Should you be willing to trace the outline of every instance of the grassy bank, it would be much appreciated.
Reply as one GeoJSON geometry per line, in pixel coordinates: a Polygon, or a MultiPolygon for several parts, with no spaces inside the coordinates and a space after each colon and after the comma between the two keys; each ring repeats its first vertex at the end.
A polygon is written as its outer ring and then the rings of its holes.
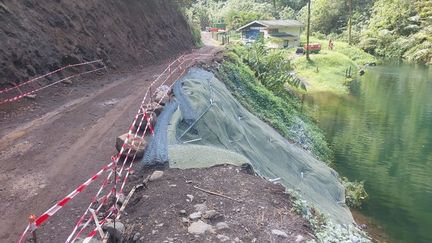
{"type": "Polygon", "coordinates": [[[371,55],[356,47],[350,46],[345,42],[335,41],[333,50],[328,50],[328,41],[315,38],[311,38],[311,43],[321,43],[322,49],[319,54],[311,54],[311,60],[309,61],[303,56],[293,57],[292,64],[297,76],[308,84],[308,91],[312,92],[329,91],[341,94],[348,92],[347,83],[358,76],[359,70],[363,68],[365,64],[372,63],[376,63],[377,59],[371,55]],[[346,78],[346,72],[351,68],[352,78],[346,78]]]}
{"type": "MultiPolygon", "coordinates": [[[[329,163],[332,158],[332,153],[325,140],[322,132],[309,117],[303,114],[300,101],[297,97],[290,92],[278,93],[273,91],[266,87],[264,82],[256,75],[256,70],[251,68],[249,61],[244,59],[245,55],[242,55],[245,47],[234,46],[230,48],[226,53],[226,57],[221,63],[214,67],[214,72],[218,78],[224,82],[227,87],[241,104],[251,112],[261,119],[269,124],[281,133],[286,138],[300,145],[311,152],[321,160],[329,163]]],[[[353,226],[345,227],[332,223],[330,219],[326,217],[317,210],[311,206],[294,191],[288,191],[294,202],[292,211],[297,213],[307,220],[311,225],[317,239],[321,242],[334,242],[347,241],[358,238],[358,242],[370,242],[365,233],[353,226]]],[[[367,196],[364,191],[363,184],[357,182],[353,183],[344,180],[343,183],[346,187],[347,203],[351,206],[356,206],[359,194],[362,202],[367,196]]]]}
{"type": "Polygon", "coordinates": [[[315,125],[313,121],[301,112],[301,105],[299,99],[295,96],[287,92],[276,94],[268,89],[259,81],[254,72],[244,61],[236,48],[242,47],[236,47],[227,52],[227,59],[219,66],[215,72],[220,80],[223,80],[228,88],[244,107],[277,130],[286,138],[298,144],[307,150],[312,152],[315,156],[321,160],[330,163],[332,154],[324,137],[321,130],[315,125]]]}

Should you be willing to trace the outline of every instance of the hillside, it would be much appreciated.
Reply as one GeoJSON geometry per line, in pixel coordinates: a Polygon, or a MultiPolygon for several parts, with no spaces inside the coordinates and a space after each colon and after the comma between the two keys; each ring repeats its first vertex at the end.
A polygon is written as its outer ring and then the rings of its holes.
{"type": "Polygon", "coordinates": [[[172,1],[166,0],[149,0],[145,1],[133,0],[125,2],[112,0],[104,1],[100,0],[88,1],[54,1],[44,2],[32,0],[21,1],[1,0],[0,5],[0,40],[1,44],[0,53],[0,87],[13,82],[21,82],[32,76],[39,75],[66,65],[87,60],[102,59],[112,68],[124,66],[149,63],[169,57],[192,47],[194,44],[190,29],[184,18],[172,1]]]}

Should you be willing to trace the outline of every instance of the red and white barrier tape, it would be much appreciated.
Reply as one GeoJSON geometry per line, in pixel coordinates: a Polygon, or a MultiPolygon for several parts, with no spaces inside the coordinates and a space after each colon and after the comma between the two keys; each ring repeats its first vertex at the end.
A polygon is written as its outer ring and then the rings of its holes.
{"type": "Polygon", "coordinates": [[[7,103],[13,102],[23,98],[34,93],[47,88],[64,81],[71,78],[86,74],[92,73],[106,68],[104,66],[103,68],[99,68],[94,70],[84,72],[72,75],[42,87],[36,89],[19,95],[12,98],[7,99],[3,100],[0,101],[0,105],[7,103]]]}
{"type": "MultiPolygon", "coordinates": [[[[152,119],[153,114],[150,115],[150,117],[146,117],[147,115],[146,110],[143,110],[142,113],[143,114],[142,118],[145,118],[146,118],[147,122],[147,124],[144,131],[141,136],[142,139],[145,135],[148,127],[150,129],[153,135],[154,133],[153,128],[152,128],[150,120],[152,119]]],[[[130,173],[130,171],[137,153],[137,151],[135,151],[132,161],[130,164],[126,174],[123,180],[122,184],[120,188],[120,193],[122,193],[124,188],[127,181],[128,176],[130,173]]],[[[85,228],[92,219],[93,218],[89,218],[89,219],[86,223],[74,238],[73,240],[74,240],[79,237],[79,236],[85,228]]],[[[161,85],[163,85],[169,78],[175,71],[176,72],[178,68],[176,68],[174,72],[172,72],[171,71],[171,66],[173,66],[169,64],[168,69],[170,73],[168,77],[163,81],[161,85]]],[[[129,149],[128,153],[123,162],[123,166],[125,165],[126,160],[129,155],[130,149],[129,149]]],[[[140,123],[137,130],[139,132],[143,119],[141,119],[140,123]]],[[[165,93],[161,100],[167,95],[165,93]]],[[[75,232],[71,232],[73,233],[67,238],[70,240],[70,236],[75,232]]],[[[163,73],[162,73],[158,78],[165,74],[163,73]]],[[[122,169],[120,172],[120,176],[122,174],[121,173],[122,169]]],[[[180,76],[185,72],[183,70],[183,72],[180,76]]],[[[135,138],[137,134],[137,132],[134,137],[135,138]]],[[[118,198],[117,197],[116,204],[118,200],[118,198]]],[[[91,236],[92,234],[93,233],[88,234],[91,236]]],[[[181,63],[183,64],[186,60],[181,63]]],[[[149,87],[148,91],[151,88],[149,87]]],[[[169,86],[171,87],[173,84],[169,86]]],[[[176,62],[175,60],[173,63],[176,62]]],[[[139,143],[138,148],[140,145],[139,143]]]]}
{"type": "MultiPolygon", "coordinates": [[[[37,218],[35,222],[35,226],[38,227],[63,207],[72,199],[81,192],[85,190],[91,183],[97,179],[100,175],[111,167],[112,163],[106,166],[105,166],[98,172],[93,176],[90,178],[85,182],[79,186],[73,191],[72,192],[49,209],[43,214],[37,218]]],[[[22,242],[22,241],[30,226],[28,226],[22,235],[18,242],[22,242]]]]}
{"type": "MultiPolygon", "coordinates": [[[[40,216],[36,221],[35,226],[38,227],[50,217],[66,205],[66,204],[95,180],[105,171],[114,165],[116,165],[119,160],[121,153],[122,155],[129,139],[132,134],[132,131],[137,121],[148,94],[149,90],[148,88],[147,90],[132,124],[129,129],[128,135],[125,140],[117,156],[114,157],[114,161],[105,167],[94,176],[81,185],[66,197],[40,216]]],[[[169,76],[163,81],[161,85],[165,83],[177,70],[183,64],[187,61],[190,60],[196,61],[197,58],[185,58],[181,56],[174,61],[153,81],[149,87],[151,87],[168,71],[170,72],[169,76]],[[176,71],[171,72],[171,66],[181,59],[184,60],[174,70],[176,71]]],[[[73,75],[48,85],[27,93],[24,96],[38,91],[70,78],[80,75],[97,71],[105,68],[105,67],[82,73],[73,75]]],[[[147,125],[142,136],[143,136],[149,126],[153,134],[154,132],[152,126],[151,128],[150,120],[153,114],[151,114],[150,118],[145,115],[142,116],[139,127],[134,135],[136,137],[142,123],[143,119],[147,119],[147,125]]],[[[131,162],[119,191],[123,191],[128,176],[133,162],[131,162]]],[[[113,171],[113,169],[104,182],[96,195],[99,195],[102,190],[106,187],[105,181],[109,180],[109,178],[113,171]]],[[[30,225],[28,225],[20,238],[19,242],[22,242],[26,234],[30,229],[30,225]]],[[[120,175],[124,167],[127,157],[126,156],[120,171],[120,175]]],[[[78,225],[82,223],[86,213],[80,218],[78,225]]],[[[93,197],[91,205],[86,209],[89,209],[97,197],[93,197]]],[[[184,69],[177,79],[185,73],[186,69],[184,69]]],[[[103,205],[103,202],[98,208],[100,209],[103,205]]],[[[128,155],[129,155],[131,148],[129,148],[128,155]]],[[[135,151],[134,158],[135,158],[137,150],[135,151]]],[[[174,83],[169,86],[172,87],[174,83]]],[[[207,54],[203,54],[204,57],[207,54]]],[[[86,227],[83,227],[82,231],[86,227]]],[[[108,196],[112,193],[110,192],[108,196]]],[[[166,94],[164,94],[164,98],[166,94]]]]}
{"type": "MultiPolygon", "coordinates": [[[[153,129],[150,123],[150,118],[148,118],[145,110],[143,110],[144,104],[148,94],[149,89],[156,83],[161,76],[165,74],[165,72],[170,71],[171,66],[180,60],[183,56],[180,56],[167,67],[150,85],[145,94],[144,98],[143,98],[139,109],[129,129],[128,134],[119,152],[112,163],[117,163],[120,156],[123,153],[132,132],[138,119],[142,109],[143,111],[143,115],[141,119],[140,123],[134,135],[135,139],[142,125],[142,122],[144,118],[147,120],[147,125],[143,133],[143,137],[148,127],[149,127],[153,135],[154,133],[153,129]]],[[[95,201],[92,201],[89,206],[84,213],[80,218],[75,226],[71,234],[67,238],[66,242],[70,242],[70,241],[75,233],[82,224],[83,220],[91,207],[95,201]]],[[[127,154],[124,159],[123,164],[119,172],[118,172],[121,177],[124,166],[129,155],[131,151],[131,148],[129,148],[127,154]]],[[[78,233],[73,239],[74,241],[78,237],[92,219],[91,217],[83,226],[81,230],[78,233]]],[[[98,191],[97,196],[103,188],[101,187],[98,191]]],[[[134,158],[135,158],[137,150],[135,151],[134,158]]],[[[167,82],[165,80],[163,83],[167,82]]],[[[110,174],[109,176],[111,176],[111,172],[110,174]]]]}
{"type": "MultiPolygon", "coordinates": [[[[91,231],[84,240],[83,243],[88,242],[96,235],[97,231],[97,229],[95,229],[91,231]]],[[[122,192],[126,183],[128,175],[133,163],[133,161],[132,161],[126,174],[120,190],[122,192]]],[[[183,76],[187,69],[186,67],[182,72],[177,78],[177,79],[182,76],[183,76]]],[[[184,60],[181,64],[189,60],[196,61],[196,58],[189,58],[191,59],[184,60]]],[[[103,225],[107,218],[104,219],[104,220],[100,222],[100,225],[103,225]]],[[[175,73],[176,72],[178,68],[182,69],[180,65],[177,67],[173,73],[175,73]]],[[[164,82],[170,78],[168,76],[164,82]]],[[[171,88],[174,84],[174,83],[169,86],[171,88]]],[[[163,95],[162,100],[166,95],[165,93],[164,96],[163,95]]],[[[118,197],[117,199],[115,205],[118,201],[118,197]]],[[[77,235],[74,239],[75,239],[79,236],[77,235]]],[[[134,155],[134,159],[135,158],[136,152],[134,155]]],[[[152,114],[149,116],[152,117],[152,114]]],[[[142,133],[145,134],[145,133],[146,132],[142,133]]],[[[92,220],[90,219],[89,219],[90,221],[92,220]]]]}
{"type": "Polygon", "coordinates": [[[100,63],[103,65],[102,59],[97,59],[99,60],[90,61],[76,64],[72,64],[62,67],[51,72],[47,73],[43,75],[29,80],[21,83],[13,87],[7,88],[0,90],[0,94],[3,93],[7,92],[14,89],[18,88],[22,86],[38,80],[51,75],[67,69],[69,68],[87,65],[95,63],[100,63]]]}

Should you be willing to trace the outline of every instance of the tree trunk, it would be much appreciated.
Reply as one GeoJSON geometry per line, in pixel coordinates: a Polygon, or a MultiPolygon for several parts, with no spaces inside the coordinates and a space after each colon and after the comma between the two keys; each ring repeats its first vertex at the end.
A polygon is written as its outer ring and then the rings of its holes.
{"type": "Polygon", "coordinates": [[[306,54],[306,59],[309,60],[310,60],[309,53],[309,46],[310,30],[310,26],[311,4],[311,0],[308,0],[308,10],[307,27],[307,37],[306,54]]]}
{"type": "Polygon", "coordinates": [[[348,44],[351,45],[352,43],[352,0],[348,0],[349,13],[348,28],[348,44]]]}

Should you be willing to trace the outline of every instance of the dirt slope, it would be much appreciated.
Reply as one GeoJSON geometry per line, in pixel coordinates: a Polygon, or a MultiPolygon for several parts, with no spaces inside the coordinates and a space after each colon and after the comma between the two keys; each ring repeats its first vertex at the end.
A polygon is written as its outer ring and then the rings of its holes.
{"type": "Polygon", "coordinates": [[[38,74],[42,74],[68,64],[101,58],[111,67],[120,67],[129,64],[144,64],[167,58],[193,46],[193,40],[187,23],[171,0],[131,0],[127,1],[105,0],[72,1],[0,0],[0,88],[5,87],[7,83],[19,82],[38,74]]]}
{"type": "MultiPolygon", "coordinates": [[[[110,157],[116,152],[114,146],[116,136],[126,133],[148,86],[177,56],[173,56],[168,59],[159,61],[156,65],[139,66],[129,69],[122,69],[114,72],[110,69],[102,76],[87,77],[82,80],[74,80],[72,84],[60,84],[38,93],[35,100],[24,99],[12,104],[0,106],[0,215],[0,242],[16,242],[20,233],[24,230],[29,212],[39,215],[91,176],[110,161],[110,157]]],[[[89,202],[100,182],[97,182],[68,204],[66,208],[57,214],[39,229],[38,233],[44,242],[63,242],[89,202]]],[[[218,51],[213,47],[206,46],[192,53],[209,54],[218,51]]]]}
{"type": "MultiPolygon", "coordinates": [[[[283,186],[274,184],[259,177],[250,174],[244,168],[230,165],[221,165],[208,168],[179,170],[181,169],[167,169],[161,178],[147,184],[147,188],[138,189],[132,197],[120,221],[126,225],[126,231],[122,242],[276,242],[280,243],[291,242],[305,242],[312,239],[313,235],[310,224],[300,216],[290,211],[293,205],[283,186]],[[198,222],[207,228],[206,232],[197,232],[196,227],[198,222]],[[277,231],[283,232],[285,236],[278,236],[277,231]],[[220,195],[210,194],[201,190],[217,193],[220,195]]],[[[140,173],[131,178],[130,187],[141,183],[152,171],[145,171],[144,175],[140,173]]]]}

